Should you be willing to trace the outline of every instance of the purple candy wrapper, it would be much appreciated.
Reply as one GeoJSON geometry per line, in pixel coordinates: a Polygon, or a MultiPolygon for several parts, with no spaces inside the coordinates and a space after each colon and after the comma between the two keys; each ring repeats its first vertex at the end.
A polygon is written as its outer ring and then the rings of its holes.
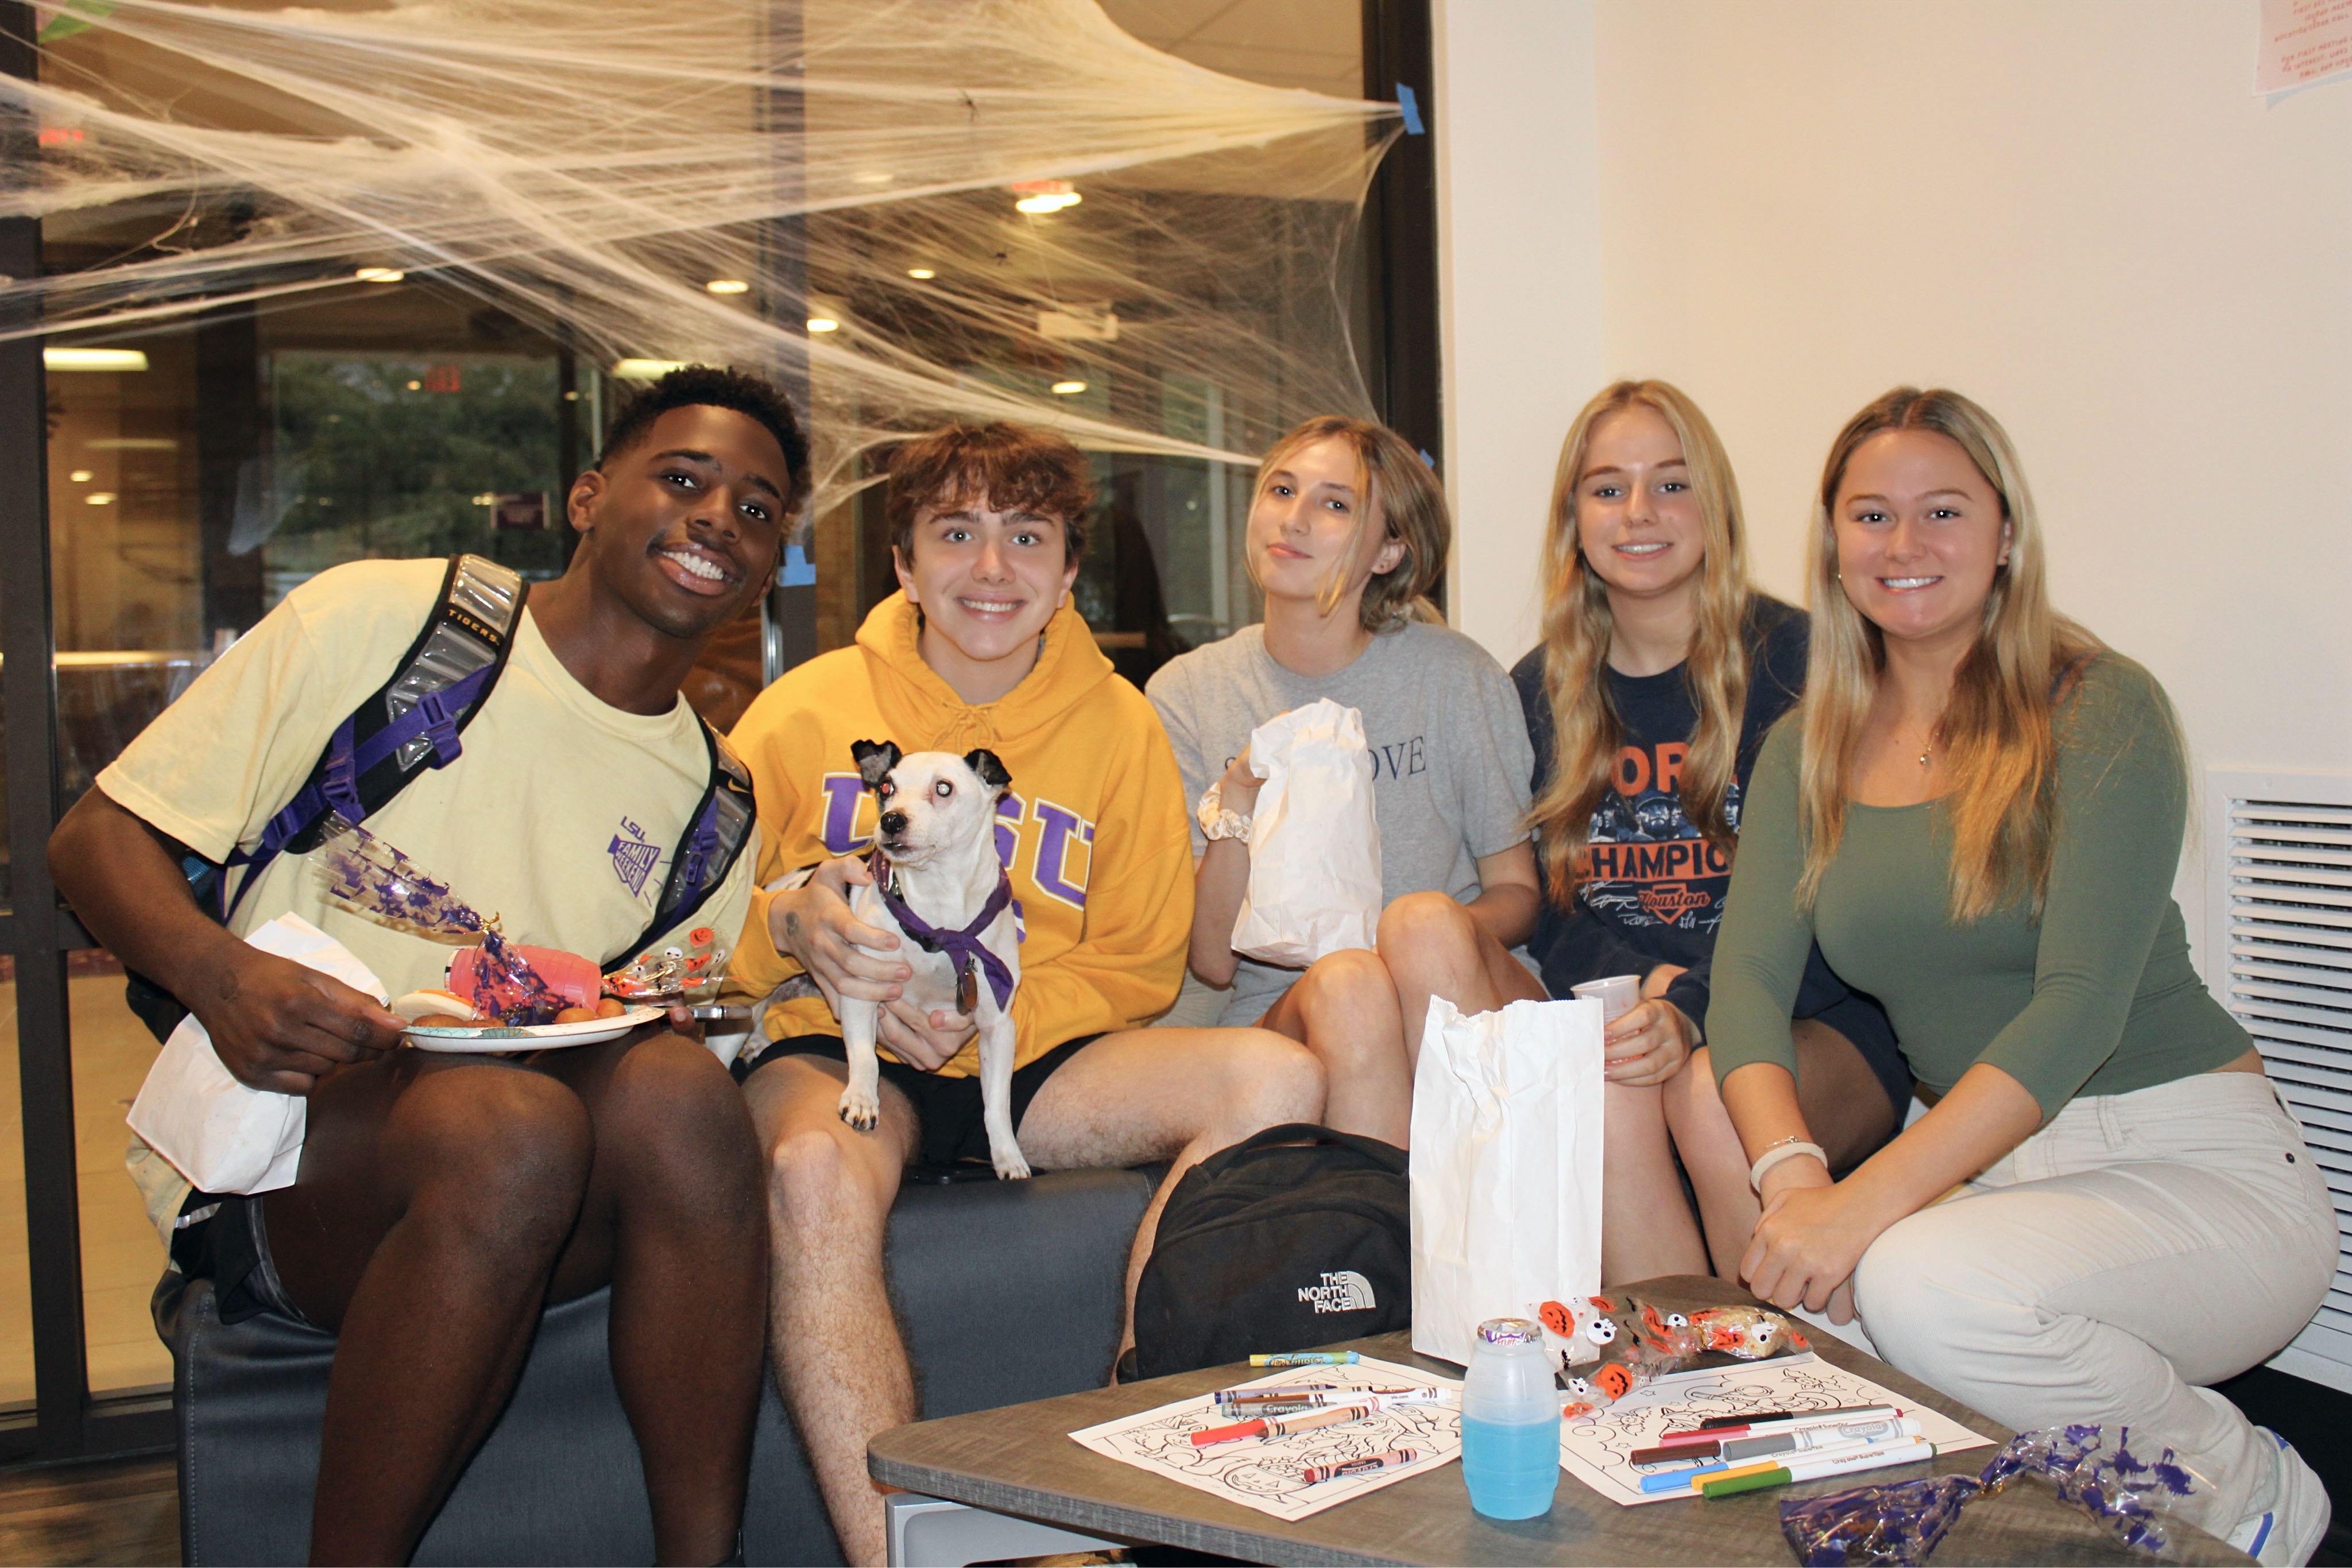
{"type": "Polygon", "coordinates": [[[2060,1497],[2083,1509],[2128,1545],[2157,1553],[2166,1545],[2165,1516],[2182,1499],[2200,1491],[2202,1483],[2167,1448],[2150,1459],[2129,1449],[2130,1428],[2117,1427],[2111,1446],[2105,1429],[2095,1424],[2021,1433],[1999,1452],[1978,1477],[1946,1476],[1868,1487],[1780,1503],[1782,1529],[1800,1562],[1811,1568],[1840,1568],[1848,1564],[1924,1564],[1969,1501],[2000,1492],[2021,1476],[2041,1476],[2053,1483],[2060,1497]]]}

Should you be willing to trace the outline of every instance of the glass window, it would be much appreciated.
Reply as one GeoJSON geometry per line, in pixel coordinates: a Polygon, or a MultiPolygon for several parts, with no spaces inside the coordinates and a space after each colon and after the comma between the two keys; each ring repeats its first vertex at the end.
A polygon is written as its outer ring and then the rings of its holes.
{"type": "Polygon", "coordinates": [[[4,956],[0,956],[0,1416],[30,1407],[35,1397],[22,1128],[14,970],[4,956]]]}

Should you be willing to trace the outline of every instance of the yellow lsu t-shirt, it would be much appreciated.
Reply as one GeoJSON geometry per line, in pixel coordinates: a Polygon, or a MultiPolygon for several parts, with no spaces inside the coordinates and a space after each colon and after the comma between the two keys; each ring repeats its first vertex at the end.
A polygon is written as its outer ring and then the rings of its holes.
{"type": "MultiPolygon", "coordinates": [[[[709,765],[698,719],[684,698],[658,717],[630,714],[605,704],[571,676],[525,610],[504,672],[461,736],[462,756],[446,768],[426,768],[365,825],[487,915],[511,939],[568,950],[603,964],[634,942],[651,919],[675,851],[709,783],[709,765]]],[[[96,779],[108,797],[205,857],[221,862],[233,848],[255,849],[268,822],[299,790],[338,724],[389,681],[439,599],[445,560],[358,561],[307,581],[215,663],[96,779]]],[[[378,924],[326,901],[322,879],[308,857],[278,856],[244,899],[230,925],[241,936],[281,914],[295,913],[341,942],[382,979],[391,996],[442,984],[452,947],[378,924]]],[[[647,944],[657,950],[693,927],[709,926],[729,944],[742,925],[759,854],[749,844],[722,886],[687,925],[647,944]]]]}

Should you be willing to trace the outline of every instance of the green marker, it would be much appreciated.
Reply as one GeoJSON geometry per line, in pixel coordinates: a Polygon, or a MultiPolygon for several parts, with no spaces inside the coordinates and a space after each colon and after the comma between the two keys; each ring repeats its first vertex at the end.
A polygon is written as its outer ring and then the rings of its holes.
{"type": "Polygon", "coordinates": [[[1706,1498],[1716,1499],[1744,1492],[1916,1462],[1935,1458],[1936,1449],[1932,1443],[1916,1440],[1898,1444],[1873,1445],[1849,1453],[1786,1465],[1748,1474],[1698,1481],[1698,1489],[1706,1498]]]}

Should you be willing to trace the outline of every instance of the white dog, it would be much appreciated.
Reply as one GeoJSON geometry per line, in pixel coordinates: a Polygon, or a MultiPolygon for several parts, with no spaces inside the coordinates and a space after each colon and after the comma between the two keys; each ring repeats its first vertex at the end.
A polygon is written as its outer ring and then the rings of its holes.
{"type": "MultiPolygon", "coordinates": [[[[971,1017],[977,1028],[984,1120],[994,1170],[1000,1178],[1025,1178],[1032,1173],[1018,1146],[1009,1112],[1016,1034],[1009,1009],[1019,977],[1018,938],[1008,878],[996,851],[996,805],[1010,783],[1009,772],[991,751],[902,753],[897,744],[860,741],[851,747],[862,778],[880,806],[874,883],[853,890],[852,911],[866,925],[901,934],[903,943],[894,955],[913,969],[901,997],[924,1011],[947,1010],[971,1017]]],[[[848,1082],[838,1103],[841,1118],[861,1131],[871,1131],[879,1117],[877,1042],[880,1003],[842,997],[835,1002],[848,1065],[848,1082]]]]}

